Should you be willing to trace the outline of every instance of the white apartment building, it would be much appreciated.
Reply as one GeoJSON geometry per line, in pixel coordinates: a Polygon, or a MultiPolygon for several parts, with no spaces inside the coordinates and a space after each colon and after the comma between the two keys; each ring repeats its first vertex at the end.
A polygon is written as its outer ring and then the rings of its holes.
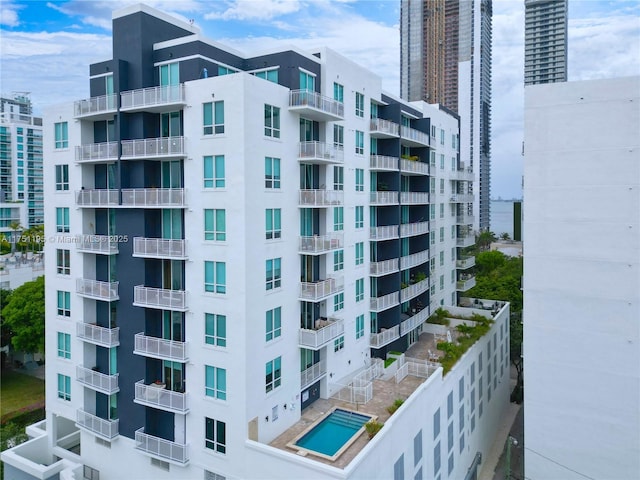
{"type": "Polygon", "coordinates": [[[458,118],[435,105],[407,103],[381,90],[381,78],[327,48],[308,53],[293,49],[249,57],[201,36],[196,27],[139,4],[113,13],[113,59],[90,66],[91,98],[52,108],[45,117],[46,193],[45,234],[57,240],[46,245],[47,379],[47,420],[28,428],[31,440],[1,455],[9,478],[170,478],[174,479],[343,478],[472,478],[487,451],[508,398],[508,304],[486,301],[487,309],[458,307],[460,296],[474,285],[474,258],[465,252],[473,243],[473,173],[460,167],[458,118]],[[378,418],[386,424],[370,442],[359,428],[330,454],[305,444],[310,437],[303,432],[337,408],[350,420],[378,418]],[[445,375],[436,355],[436,340],[445,341],[472,312],[491,319],[488,331],[445,375]],[[441,305],[452,314],[451,330],[424,321],[441,305]],[[386,408],[398,398],[405,402],[390,418],[386,408]]]}
{"type": "Polygon", "coordinates": [[[525,476],[534,480],[594,478],[619,479],[637,478],[640,471],[640,262],[640,140],[639,77],[529,86],[525,88],[525,154],[524,193],[528,209],[524,218],[524,357],[526,362],[525,417],[525,476]]]}

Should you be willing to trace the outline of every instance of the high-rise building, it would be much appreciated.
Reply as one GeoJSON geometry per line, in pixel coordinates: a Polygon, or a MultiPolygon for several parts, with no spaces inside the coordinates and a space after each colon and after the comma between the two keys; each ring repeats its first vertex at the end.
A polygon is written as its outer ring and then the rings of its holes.
{"type": "Polygon", "coordinates": [[[401,38],[401,98],[410,101],[423,100],[429,103],[438,103],[457,113],[460,118],[460,147],[461,161],[474,172],[473,190],[477,197],[474,207],[475,222],[473,227],[477,230],[490,228],[490,196],[491,96],[491,62],[492,0],[401,0],[400,34],[401,38]]]}
{"type": "Polygon", "coordinates": [[[567,65],[568,38],[567,34],[568,20],[568,0],[525,0],[525,85],[563,82],[567,81],[567,65]]]}
{"type": "Polygon", "coordinates": [[[524,297],[525,419],[525,476],[532,479],[635,478],[640,470],[640,271],[640,142],[638,134],[640,130],[640,76],[531,86],[525,88],[525,137],[524,192],[527,208],[524,218],[524,297]],[[593,125],[597,125],[597,135],[593,135],[593,125]]]}
{"type": "Polygon", "coordinates": [[[42,130],[42,118],[32,116],[32,105],[28,94],[16,94],[11,96],[7,95],[0,98],[0,233],[12,233],[11,225],[19,224],[22,229],[44,224],[42,130]]]}
{"type": "Polygon", "coordinates": [[[90,98],[51,108],[45,117],[46,195],[45,232],[56,240],[46,244],[47,420],[29,429],[31,441],[2,454],[6,472],[46,479],[76,471],[88,478],[289,478],[304,479],[465,477],[474,474],[490,446],[509,396],[509,304],[460,297],[474,285],[470,210],[473,199],[462,186],[474,177],[460,166],[457,115],[423,102],[408,103],[381,91],[381,78],[327,48],[309,53],[291,49],[250,57],[203,37],[195,27],[141,4],[113,13],[113,59],[90,65],[90,98]],[[464,356],[443,359],[436,342],[455,342],[462,335],[475,335],[464,356]],[[384,425],[371,441],[363,434],[363,423],[375,418],[384,425]],[[440,306],[447,310],[439,325],[424,322],[440,306]]]}

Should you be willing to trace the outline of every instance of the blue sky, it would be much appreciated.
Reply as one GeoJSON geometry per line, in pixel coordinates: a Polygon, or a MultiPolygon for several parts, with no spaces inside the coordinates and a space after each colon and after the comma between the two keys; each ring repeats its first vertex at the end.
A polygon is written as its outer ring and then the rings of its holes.
{"type": "MultiPolygon", "coordinates": [[[[292,45],[307,49],[325,45],[372,70],[383,78],[383,88],[392,93],[399,94],[399,0],[149,0],[144,3],[186,20],[192,19],[206,36],[250,55],[272,47],[292,45]]],[[[38,113],[48,105],[88,97],[88,64],[111,58],[111,11],[136,2],[122,0],[76,0],[56,1],[34,0],[0,0],[0,91],[6,95],[14,91],[29,91],[38,113]]],[[[521,197],[523,109],[524,99],[523,75],[524,0],[493,0],[492,197],[521,197]]],[[[595,1],[591,0],[569,0],[569,80],[580,80],[640,75],[640,0],[595,1]]]]}

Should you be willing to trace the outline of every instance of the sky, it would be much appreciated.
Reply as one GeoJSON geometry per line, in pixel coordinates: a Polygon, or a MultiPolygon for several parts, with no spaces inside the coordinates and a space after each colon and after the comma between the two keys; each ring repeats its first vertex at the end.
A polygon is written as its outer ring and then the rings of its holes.
{"type": "MultiPolygon", "coordinates": [[[[306,50],[326,45],[378,74],[386,91],[399,96],[399,26],[400,0],[146,0],[146,4],[186,20],[192,20],[205,36],[250,55],[276,47],[293,45],[306,50]]],[[[124,0],[0,0],[0,93],[30,92],[37,114],[50,105],[89,97],[88,64],[111,58],[111,12],[136,2],[124,0]]],[[[524,89],[524,0],[493,0],[492,140],[492,198],[521,198],[524,89]]],[[[640,0],[569,0],[569,81],[640,75],[640,0]]]]}

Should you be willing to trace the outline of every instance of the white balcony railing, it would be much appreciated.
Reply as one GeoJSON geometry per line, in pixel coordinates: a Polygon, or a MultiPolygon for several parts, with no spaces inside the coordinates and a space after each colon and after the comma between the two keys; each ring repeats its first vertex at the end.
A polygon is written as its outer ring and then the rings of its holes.
{"type": "Polygon", "coordinates": [[[429,168],[429,164],[427,163],[412,160],[402,159],[400,161],[400,170],[404,173],[413,173],[417,174],[428,175],[430,171],[429,168]]]}
{"type": "Polygon", "coordinates": [[[429,203],[429,192],[400,192],[400,200],[402,204],[425,204],[429,203]]]}
{"type": "Polygon", "coordinates": [[[430,279],[426,278],[420,281],[405,288],[401,290],[401,302],[405,302],[421,294],[429,289],[429,280],[430,279]]]}
{"type": "Polygon", "coordinates": [[[92,207],[115,206],[119,205],[119,191],[111,189],[93,189],[91,190],[80,190],[75,192],[77,206],[92,207]]]}
{"type": "Polygon", "coordinates": [[[390,259],[378,262],[370,262],[370,273],[372,276],[385,275],[394,272],[398,271],[399,267],[399,262],[397,258],[392,258],[394,259],[390,259]]]}
{"type": "Polygon", "coordinates": [[[398,170],[398,166],[399,158],[397,157],[377,155],[370,155],[370,170],[398,170]]]}
{"type": "Polygon", "coordinates": [[[80,278],[76,280],[76,293],[84,297],[105,301],[115,301],[119,299],[118,290],[118,286],[119,282],[107,282],[89,279],[84,279],[80,278]]]}
{"type": "Polygon", "coordinates": [[[134,354],[155,358],[174,361],[184,363],[188,360],[187,351],[187,344],[184,342],[148,336],[141,332],[135,335],[134,340],[134,354]]]}
{"type": "Polygon", "coordinates": [[[381,240],[394,239],[399,237],[399,225],[388,225],[386,226],[370,227],[370,240],[381,240]]]}
{"type": "Polygon", "coordinates": [[[336,163],[344,163],[344,148],[330,143],[315,141],[299,142],[298,159],[301,161],[309,162],[336,163]]]}
{"type": "Polygon", "coordinates": [[[476,218],[472,215],[458,215],[456,218],[456,223],[459,224],[466,225],[473,224],[476,218]]]}
{"type": "Polygon", "coordinates": [[[417,222],[415,223],[404,224],[400,226],[400,236],[405,237],[418,235],[425,234],[429,232],[429,222],[417,222]]]}
{"type": "Polygon", "coordinates": [[[452,180],[463,181],[473,181],[474,179],[474,173],[472,169],[458,169],[460,170],[456,170],[451,173],[451,178],[452,180]]]}
{"type": "Polygon", "coordinates": [[[471,256],[467,257],[459,258],[456,262],[456,268],[461,269],[467,269],[472,267],[475,266],[475,256],[471,256]]]}
{"type": "Polygon", "coordinates": [[[188,448],[188,444],[174,442],[144,433],[144,428],[141,428],[135,432],[135,448],[141,451],[160,459],[165,460],[179,464],[185,464],[189,462],[188,448]]]}
{"type": "Polygon", "coordinates": [[[118,435],[119,420],[113,420],[105,419],[89,413],[79,408],[76,415],[76,425],[79,427],[89,431],[103,438],[110,440],[118,435]]]}
{"type": "Polygon", "coordinates": [[[401,257],[400,262],[400,268],[403,270],[417,266],[429,262],[429,251],[425,250],[410,255],[401,257]]]}
{"type": "Polygon", "coordinates": [[[386,295],[379,297],[370,297],[370,310],[378,312],[386,309],[390,308],[399,304],[399,299],[398,292],[393,292],[386,295]]]}
{"type": "Polygon", "coordinates": [[[77,163],[107,161],[115,161],[118,157],[118,142],[106,142],[104,143],[86,144],[84,145],[76,146],[75,153],[75,160],[77,163]]]}
{"type": "Polygon", "coordinates": [[[465,235],[457,238],[456,243],[457,247],[467,247],[475,244],[475,237],[472,235],[465,235]]]}
{"type": "Polygon", "coordinates": [[[315,382],[324,375],[326,374],[326,363],[323,359],[321,361],[302,371],[301,374],[301,385],[300,389],[302,390],[315,382]]]}
{"type": "Polygon", "coordinates": [[[133,242],[133,257],[179,259],[186,259],[186,240],[182,239],[145,238],[143,237],[134,237],[133,242]]]}
{"type": "Polygon", "coordinates": [[[400,337],[399,324],[389,329],[381,329],[380,333],[371,334],[370,339],[370,346],[373,348],[380,348],[392,342],[400,337]]]}
{"type": "Polygon", "coordinates": [[[80,322],[76,324],[76,333],[78,338],[87,342],[109,348],[114,347],[119,345],[119,328],[107,328],[92,324],[80,322]]]}
{"type": "Polygon", "coordinates": [[[167,104],[184,103],[185,99],[184,84],[172,85],[151,87],[129,91],[121,92],[121,110],[140,109],[146,107],[153,107],[167,104]]]}
{"type": "Polygon", "coordinates": [[[135,383],[135,403],[152,406],[163,410],[181,413],[188,413],[187,394],[166,389],[164,384],[145,384],[144,379],[135,383]]]}
{"type": "Polygon", "coordinates": [[[379,135],[381,136],[398,137],[400,128],[399,124],[390,121],[385,119],[378,118],[374,118],[370,120],[370,132],[371,136],[375,136],[379,135]]]}
{"type": "Polygon", "coordinates": [[[428,310],[426,308],[418,312],[407,319],[401,322],[400,327],[400,335],[403,336],[420,325],[426,321],[429,316],[428,314],[428,310]]]}
{"type": "Polygon", "coordinates": [[[341,319],[329,318],[326,320],[316,320],[316,324],[323,325],[316,329],[305,329],[301,328],[299,331],[299,345],[305,348],[318,349],[335,338],[344,333],[344,321],[341,319]]]}
{"type": "Polygon", "coordinates": [[[298,109],[309,110],[321,112],[325,114],[329,117],[342,118],[344,117],[344,105],[343,103],[326,96],[324,96],[316,92],[312,92],[304,90],[291,90],[289,98],[289,106],[298,109]]]}
{"type": "Polygon", "coordinates": [[[391,205],[398,204],[398,191],[376,191],[374,192],[370,192],[370,203],[373,205],[391,205]]]}
{"type": "Polygon", "coordinates": [[[92,369],[89,369],[82,366],[76,366],[76,378],[78,382],[88,387],[106,394],[110,395],[119,391],[118,380],[118,374],[110,375],[101,373],[92,369]]]}
{"type": "Polygon", "coordinates": [[[334,277],[314,282],[301,282],[300,295],[300,299],[307,300],[318,301],[343,290],[344,288],[344,281],[343,277],[334,277]]]}
{"type": "Polygon", "coordinates": [[[343,246],[343,240],[344,236],[342,233],[334,232],[326,235],[318,236],[305,236],[299,237],[299,242],[298,251],[305,254],[319,254],[344,247],[343,246]]]}
{"type": "Polygon", "coordinates": [[[315,189],[299,190],[299,205],[304,206],[314,206],[321,207],[325,206],[342,205],[344,197],[344,192],[336,190],[315,189]]]}
{"type": "Polygon", "coordinates": [[[450,202],[457,203],[470,203],[474,202],[474,195],[472,194],[465,194],[457,193],[450,196],[450,202]]]}
{"type": "Polygon", "coordinates": [[[74,102],[74,116],[77,117],[95,115],[110,112],[114,112],[117,108],[117,94],[107,94],[109,95],[98,96],[80,100],[74,102]]]}
{"type": "Polygon", "coordinates": [[[76,247],[77,251],[85,253],[104,254],[109,255],[118,253],[118,245],[115,236],[105,235],[90,235],[82,234],[76,243],[76,247]]]}
{"type": "Polygon", "coordinates": [[[122,140],[122,159],[146,158],[169,157],[180,157],[185,155],[185,146],[184,137],[164,137],[160,138],[153,138],[130,140],[122,140]]]}
{"type": "Polygon", "coordinates": [[[139,189],[122,189],[122,206],[129,207],[182,207],[186,206],[185,197],[185,190],[182,188],[143,188],[139,189]]]}
{"type": "Polygon", "coordinates": [[[456,283],[456,290],[459,291],[466,291],[472,288],[476,285],[476,281],[475,277],[469,277],[469,278],[458,280],[456,283]]]}
{"type": "Polygon", "coordinates": [[[187,292],[183,290],[175,290],[150,287],[140,285],[134,287],[134,300],[133,305],[137,306],[164,310],[185,311],[187,310],[186,300],[187,292]]]}
{"type": "Polygon", "coordinates": [[[404,126],[401,126],[400,134],[402,139],[411,141],[412,143],[416,143],[422,146],[429,146],[429,136],[428,134],[412,128],[404,126]]]}

